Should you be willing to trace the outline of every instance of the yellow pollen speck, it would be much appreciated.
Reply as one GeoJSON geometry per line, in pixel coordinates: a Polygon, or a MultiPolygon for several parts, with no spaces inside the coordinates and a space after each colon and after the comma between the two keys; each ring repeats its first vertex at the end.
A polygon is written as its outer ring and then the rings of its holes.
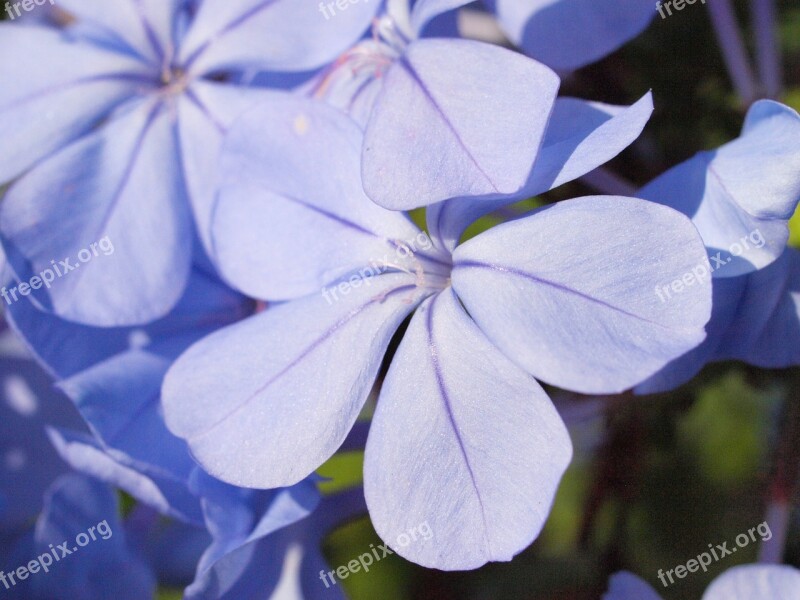
{"type": "Polygon", "coordinates": [[[310,125],[308,118],[304,115],[300,115],[295,118],[294,123],[294,128],[295,132],[299,135],[304,135],[308,132],[310,125]]]}

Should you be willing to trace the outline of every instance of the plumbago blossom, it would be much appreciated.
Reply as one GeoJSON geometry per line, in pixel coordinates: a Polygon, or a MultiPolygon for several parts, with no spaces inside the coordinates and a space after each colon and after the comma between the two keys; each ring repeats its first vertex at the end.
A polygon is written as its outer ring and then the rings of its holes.
{"type": "MultiPolygon", "coordinates": [[[[359,43],[319,76],[306,91],[344,110],[364,127],[362,171],[363,185],[369,197],[387,209],[406,210],[462,196],[484,199],[524,199],[579,176],[608,161],[639,135],[653,109],[649,94],[629,108],[583,102],[572,98],[555,99],[560,82],[558,76],[543,64],[512,51],[493,45],[472,40],[432,37],[443,29],[432,25],[439,16],[468,2],[449,0],[417,0],[410,9],[407,0],[389,1],[373,27],[373,39],[359,43]],[[579,145],[595,131],[591,152],[580,152],[579,145]],[[543,141],[552,147],[547,159],[542,161],[539,151],[543,141]],[[606,147],[599,140],[603,135],[613,136],[606,147]],[[629,137],[624,145],[618,145],[624,129],[629,137]],[[605,128],[600,126],[613,118],[617,122],[605,128]],[[549,125],[550,140],[543,140],[549,125]]],[[[481,215],[472,213],[465,219],[470,222],[481,215]]],[[[491,210],[489,202],[481,202],[481,207],[491,210]]]]}
{"type": "MultiPolygon", "coordinates": [[[[714,580],[702,596],[702,600],[757,600],[770,599],[779,600],[795,598],[800,584],[800,571],[790,566],[776,565],[753,564],[731,568],[714,580]]],[[[647,583],[631,573],[621,572],[611,577],[608,590],[602,600],[661,600],[661,596],[647,583]]]]}
{"type": "Polygon", "coordinates": [[[654,0],[484,0],[484,4],[495,14],[501,27],[513,42],[529,55],[559,72],[577,69],[604,57],[641,33],[649,24],[656,14],[654,0]]]}
{"type": "MultiPolygon", "coordinates": [[[[306,598],[321,585],[317,573],[326,566],[320,550],[322,538],[334,527],[366,510],[360,488],[321,499],[312,477],[292,487],[266,491],[241,489],[212,478],[193,462],[185,443],[166,430],[161,413],[159,392],[164,374],[176,356],[195,340],[252,312],[253,303],[228,289],[209,273],[207,265],[197,264],[184,297],[167,317],[140,328],[96,328],[72,323],[38,311],[27,299],[10,308],[12,325],[45,366],[59,379],[59,387],[69,396],[88,425],[89,431],[79,424],[49,420],[49,438],[61,459],[56,462],[124,490],[140,503],[128,527],[147,562],[147,581],[169,581],[187,586],[184,598],[191,600],[210,600],[261,597],[283,588],[307,590],[306,598]],[[174,556],[167,561],[156,550],[165,546],[182,549],[177,561],[174,556]],[[157,516],[170,516],[174,523],[166,530],[157,516]]],[[[149,596],[136,586],[128,597],[137,599],[149,596]]],[[[16,494],[24,499],[36,498],[41,486],[27,494],[16,494]]],[[[86,598],[110,597],[97,589],[86,598]]],[[[71,518],[96,523],[82,513],[71,518]]],[[[49,446],[42,426],[40,437],[49,446]]]]}
{"type": "Polygon", "coordinates": [[[217,153],[226,127],[245,108],[255,103],[269,103],[275,93],[237,85],[241,71],[300,72],[323,66],[355,42],[369,25],[379,2],[362,2],[338,17],[335,28],[324,21],[311,3],[255,0],[205,0],[199,3],[180,0],[64,0],[57,3],[76,20],[66,29],[0,23],[0,50],[17,58],[0,64],[0,135],[4,141],[0,162],[0,182],[13,181],[0,207],[0,237],[18,281],[26,281],[65,258],[75,265],[78,252],[92,242],[109,236],[118,250],[113,261],[99,261],[33,292],[38,306],[68,319],[90,325],[121,326],[148,322],[165,315],[180,300],[189,278],[196,237],[207,243],[207,225],[217,153]]]}
{"type": "Polygon", "coordinates": [[[571,452],[570,437],[538,380],[585,393],[617,392],[631,387],[702,341],[710,310],[710,287],[698,286],[670,305],[661,304],[650,291],[664,273],[680,275],[706,255],[702,242],[685,215],[642,200],[618,197],[593,197],[567,201],[497,227],[449,251],[443,238],[423,245],[424,236],[403,213],[384,210],[365,197],[360,176],[363,135],[358,125],[339,111],[316,101],[294,99],[279,110],[253,109],[232,128],[222,159],[222,181],[212,229],[216,260],[226,279],[250,296],[266,300],[289,300],[197,342],[170,367],[162,391],[167,426],[190,445],[193,455],[210,474],[238,486],[265,488],[292,485],[306,478],[341,446],[373,387],[389,343],[407,317],[412,316],[383,383],[367,443],[364,470],[366,500],[375,529],[392,548],[399,535],[427,521],[435,535],[394,550],[417,564],[444,569],[471,569],[490,561],[509,560],[538,535],[571,452]],[[275,144],[262,132],[280,130],[275,144]]]}
{"type": "Polygon", "coordinates": [[[800,202],[800,115],[792,109],[774,101],[759,101],[749,109],[740,137],[714,151],[701,153],[672,169],[644,187],[637,195],[676,209],[690,217],[700,233],[707,248],[708,258],[694,267],[676,287],[666,276],[653,291],[663,303],[669,303],[688,286],[713,281],[713,314],[707,328],[708,336],[702,344],[674,362],[635,389],[639,393],[651,393],[672,389],[690,380],[710,361],[739,360],[764,368],[783,368],[800,364],[800,343],[779,343],[785,339],[800,340],[800,251],[785,246],[789,235],[788,222],[800,202]]]}

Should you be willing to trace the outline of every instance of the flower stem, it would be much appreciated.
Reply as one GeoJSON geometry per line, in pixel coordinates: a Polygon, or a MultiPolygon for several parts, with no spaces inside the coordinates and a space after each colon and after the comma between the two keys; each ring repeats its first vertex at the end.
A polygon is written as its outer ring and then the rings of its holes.
{"type": "Polygon", "coordinates": [[[751,4],[752,15],[756,39],[757,61],[759,77],[767,95],[772,98],[778,98],[782,92],[782,68],[779,39],[776,28],[776,17],[774,0],[754,0],[751,4]]]}
{"type": "Polygon", "coordinates": [[[710,15],[728,72],[742,102],[747,106],[756,100],[758,93],[758,88],[736,20],[730,0],[716,0],[707,4],[710,15]]]}
{"type": "MultiPolygon", "coordinates": [[[[780,430],[774,456],[773,472],[767,490],[765,517],[772,535],[769,539],[763,540],[759,550],[758,562],[773,564],[782,563],[790,519],[791,503],[797,492],[798,476],[800,472],[800,418],[800,399],[790,393],[786,400],[780,424],[780,430]]],[[[795,376],[794,381],[799,381],[795,376]]]]}

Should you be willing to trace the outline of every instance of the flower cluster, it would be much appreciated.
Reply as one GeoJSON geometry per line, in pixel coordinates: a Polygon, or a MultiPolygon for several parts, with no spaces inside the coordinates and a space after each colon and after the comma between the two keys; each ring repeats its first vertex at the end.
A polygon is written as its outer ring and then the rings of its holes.
{"type": "MultiPolygon", "coordinates": [[[[334,4],[278,0],[61,0],[40,14],[0,26],[0,47],[15,58],[0,63],[0,182],[7,184],[0,207],[4,287],[21,292],[5,309],[9,353],[1,358],[4,386],[0,511],[3,565],[21,565],[101,521],[115,534],[82,548],[74,559],[16,584],[29,598],[148,599],[161,581],[184,586],[187,600],[344,596],[320,549],[326,534],[343,523],[367,512],[385,550],[425,567],[460,571],[511,559],[539,537],[574,449],[566,425],[551,398],[552,387],[580,394],[650,393],[677,388],[710,361],[735,359],[771,369],[800,364],[800,254],[786,248],[789,221],[800,199],[800,115],[771,99],[752,104],[739,138],[673,168],[642,188],[563,200],[521,213],[508,208],[594,172],[637,140],[654,110],[650,92],[625,107],[558,95],[563,74],[606,56],[642,31],[655,15],[650,1],[486,0],[479,15],[498,24],[515,48],[460,36],[456,17],[469,0],[375,0],[334,4]],[[324,493],[317,470],[337,453],[364,450],[363,485],[324,493]],[[109,240],[113,254],[85,261],[41,286],[41,274],[88,249],[95,240],[109,240]],[[502,221],[472,237],[464,231],[490,214],[502,221]],[[113,489],[125,491],[124,512],[113,489]]],[[[746,569],[715,582],[707,598],[732,598],[741,579],[748,598],[783,596],[750,586],[746,569]]],[[[643,583],[624,573],[613,580],[608,599],[656,597],[643,583]]],[[[796,586],[797,573],[788,568],[769,575],[770,586],[796,586]]]]}

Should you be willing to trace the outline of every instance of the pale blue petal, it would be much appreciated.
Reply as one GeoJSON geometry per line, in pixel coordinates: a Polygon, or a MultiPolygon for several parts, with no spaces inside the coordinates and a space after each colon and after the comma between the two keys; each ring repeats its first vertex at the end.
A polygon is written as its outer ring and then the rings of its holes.
{"type": "Polygon", "coordinates": [[[224,84],[197,79],[178,102],[178,123],[183,171],[189,198],[192,206],[199,235],[204,244],[206,251],[210,253],[212,247],[210,234],[211,216],[219,174],[220,155],[224,138],[233,122],[246,110],[257,104],[268,104],[277,92],[253,88],[224,84]]]}
{"type": "Polygon", "coordinates": [[[410,19],[412,28],[417,34],[421,34],[426,25],[436,17],[446,12],[454,10],[472,2],[474,0],[417,0],[414,5],[412,10],[410,19]]]}
{"type": "Polygon", "coordinates": [[[160,413],[160,389],[163,377],[172,361],[142,350],[132,350],[111,358],[79,374],[59,383],[59,387],[70,397],[96,436],[107,447],[123,453],[133,460],[153,465],[179,479],[187,481],[195,465],[184,442],[173,436],[166,428],[160,413]]]}
{"type": "Polygon", "coordinates": [[[200,527],[204,523],[199,499],[190,491],[185,480],[178,479],[172,474],[155,466],[134,461],[122,453],[113,451],[103,446],[94,437],[66,430],[52,428],[48,430],[50,440],[63,460],[77,471],[113,485],[123,490],[139,501],[153,508],[163,514],[200,527]]]}
{"type": "Polygon", "coordinates": [[[216,207],[213,227],[214,255],[224,277],[242,291],[262,299],[281,300],[318,292],[326,285],[361,269],[371,269],[373,276],[384,263],[407,263],[397,250],[401,244],[430,245],[429,241],[405,215],[385,210],[371,202],[363,192],[360,175],[362,134],[357,125],[342,113],[320,102],[276,94],[275,99],[248,113],[234,125],[226,144],[221,166],[223,182],[216,207]]]}
{"type": "Polygon", "coordinates": [[[739,276],[767,266],[783,252],[788,238],[787,220],[791,217],[800,198],[800,116],[793,110],[771,101],[762,101],[754,105],[750,112],[741,137],[712,152],[701,153],[670,170],[640,190],[639,196],[674,208],[691,217],[707,245],[715,279],[739,276]]]}
{"type": "Polygon", "coordinates": [[[652,97],[650,92],[630,107],[588,102],[575,98],[563,97],[557,99],[547,128],[542,146],[525,187],[518,197],[506,198],[495,201],[468,199],[459,199],[435,205],[428,209],[428,228],[434,238],[441,239],[446,248],[453,250],[467,227],[480,217],[519,199],[535,196],[588,173],[614,157],[633,142],[640,134],[653,111],[652,97]]]}
{"type": "Polygon", "coordinates": [[[635,575],[629,572],[622,571],[611,576],[608,591],[603,595],[602,600],[661,600],[659,594],[647,583],[635,575]]]}
{"type": "Polygon", "coordinates": [[[499,21],[511,39],[531,56],[557,70],[573,70],[605,57],[642,32],[657,13],[654,1],[648,0],[490,0],[489,4],[494,5],[499,21]]]}
{"type": "Polygon", "coordinates": [[[716,360],[736,359],[764,368],[786,368],[800,363],[800,306],[800,251],[788,247],[783,254],[770,266],[744,277],[746,287],[737,305],[736,317],[724,332],[715,355],[716,360]]]}
{"type": "Polygon", "coordinates": [[[703,595],[702,600],[790,600],[797,597],[798,588],[800,588],[800,571],[793,567],[786,565],[770,565],[754,564],[735,567],[728,570],[714,580],[703,595]]]}
{"type": "Polygon", "coordinates": [[[82,22],[86,22],[102,29],[121,40],[136,53],[152,62],[159,67],[175,54],[174,33],[176,16],[184,0],[115,0],[111,2],[104,0],[58,0],[59,7],[73,15],[82,22]]]}
{"type": "Polygon", "coordinates": [[[704,340],[704,327],[711,315],[711,284],[707,276],[667,302],[660,301],[657,289],[685,276],[705,260],[705,247],[688,219],[676,211],[632,198],[598,196],[560,202],[519,220],[500,225],[460,246],[454,254],[453,286],[476,323],[507,356],[541,380],[566,389],[586,393],[616,393],[635,385],[704,340]]]}
{"type": "Polygon", "coordinates": [[[464,312],[450,288],[422,304],[409,325],[382,388],[365,453],[365,494],[376,531],[389,546],[406,559],[427,567],[448,570],[474,569],[490,561],[509,561],[536,539],[548,516],[560,480],[571,458],[571,440],[556,410],[539,383],[500,353],[464,312]]]}
{"type": "Polygon", "coordinates": [[[307,517],[317,505],[319,498],[314,483],[307,480],[294,487],[273,492],[258,492],[270,496],[263,511],[254,515],[255,519],[250,525],[250,530],[241,532],[237,537],[229,536],[215,541],[206,552],[199,563],[195,581],[187,588],[185,598],[189,600],[214,600],[259,597],[268,597],[277,584],[281,573],[286,546],[276,542],[275,537],[282,535],[280,530],[307,517]]]}
{"type": "Polygon", "coordinates": [[[539,154],[533,171],[526,187],[526,194],[531,197],[578,178],[612,159],[639,137],[653,112],[653,95],[649,92],[631,106],[617,106],[567,97],[558,98],[548,125],[542,149],[539,154]]]}
{"type": "Polygon", "coordinates": [[[336,9],[336,14],[326,17],[318,2],[298,2],[294,0],[204,0],[181,46],[179,60],[196,73],[228,69],[256,69],[268,71],[301,71],[313,69],[332,61],[357,41],[368,28],[381,4],[376,0],[345,4],[345,10],[336,9]]]}
{"type": "Polygon", "coordinates": [[[95,328],[69,322],[51,314],[38,311],[27,299],[12,303],[8,308],[7,316],[11,325],[39,360],[58,378],[70,377],[114,355],[138,348],[146,348],[173,359],[190,344],[222,326],[240,320],[252,312],[252,303],[223,285],[218,279],[195,267],[183,297],[174,310],[166,317],[144,327],[126,328],[95,328]]]}
{"type": "Polygon", "coordinates": [[[500,47],[468,40],[431,40],[415,41],[387,72],[365,134],[363,161],[364,187],[370,197],[381,206],[397,210],[406,210],[461,196],[495,196],[517,193],[524,187],[541,144],[559,85],[559,78],[543,65],[500,47]]]}
{"type": "Polygon", "coordinates": [[[299,482],[328,459],[343,442],[356,419],[372,387],[387,346],[397,327],[420,299],[412,276],[386,273],[329,302],[320,294],[270,308],[261,314],[213,334],[190,348],[169,371],[162,392],[167,424],[175,434],[187,440],[196,459],[213,476],[238,486],[264,488],[279,487],[299,482]]]}
{"type": "Polygon", "coordinates": [[[711,166],[741,208],[757,218],[787,220],[793,215],[800,200],[800,115],[792,108],[771,100],[763,100],[756,103],[749,109],[740,138],[720,148],[711,166]]]}
{"type": "MultiPolygon", "coordinates": [[[[703,369],[705,365],[719,355],[723,337],[735,318],[739,309],[739,303],[744,295],[748,276],[733,278],[713,279],[712,317],[706,326],[707,337],[700,345],[678,358],[672,361],[651,377],[634,388],[635,394],[648,394],[664,392],[674,389],[688,382],[703,369]]],[[[671,302],[672,292],[668,297],[662,288],[662,296],[665,302],[671,302]]]]}
{"type": "Polygon", "coordinates": [[[168,110],[146,103],[119,117],[95,133],[85,137],[34,168],[9,189],[0,208],[0,223],[5,251],[18,279],[26,281],[49,269],[53,280],[49,290],[42,287],[31,295],[46,308],[63,317],[81,323],[100,326],[122,326],[149,322],[165,315],[181,298],[189,275],[192,252],[192,224],[183,190],[175,128],[168,110]],[[72,271],[63,266],[62,276],[52,276],[52,272],[62,260],[68,260],[72,271]],[[88,252],[90,259],[79,261],[80,255],[88,252]]]}
{"type": "Polygon", "coordinates": [[[5,182],[19,175],[37,161],[88,131],[117,105],[141,89],[150,89],[153,84],[147,84],[151,69],[129,57],[103,51],[88,44],[76,42],[60,31],[36,26],[20,27],[10,24],[0,24],[0,54],[14,59],[0,61],[0,81],[6,82],[0,89],[0,137],[3,141],[0,157],[0,181],[5,182]]]}

